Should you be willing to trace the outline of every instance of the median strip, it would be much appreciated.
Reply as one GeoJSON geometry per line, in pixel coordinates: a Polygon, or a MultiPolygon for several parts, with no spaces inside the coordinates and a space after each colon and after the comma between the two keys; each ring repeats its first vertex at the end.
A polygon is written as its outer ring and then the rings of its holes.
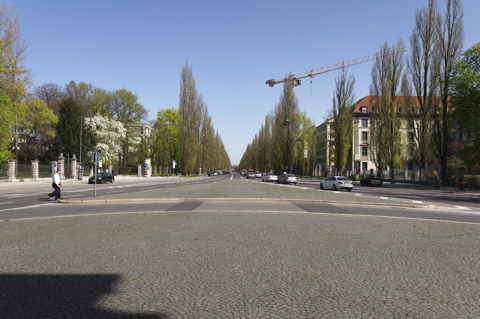
{"type": "Polygon", "coordinates": [[[78,204],[101,203],[135,202],[153,202],[176,201],[236,201],[255,202],[259,201],[266,202],[301,202],[324,203],[342,204],[363,205],[398,207],[433,209],[437,208],[436,206],[432,205],[392,204],[388,203],[360,202],[339,201],[331,200],[294,199],[284,199],[262,198],[143,198],[139,199],[108,199],[86,200],[60,200],[60,203],[67,204],[78,204]]]}

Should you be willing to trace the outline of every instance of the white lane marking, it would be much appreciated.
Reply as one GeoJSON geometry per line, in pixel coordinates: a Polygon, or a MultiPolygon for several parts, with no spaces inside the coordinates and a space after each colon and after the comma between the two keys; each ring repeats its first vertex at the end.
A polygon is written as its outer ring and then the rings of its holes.
{"type": "Polygon", "coordinates": [[[124,191],[113,191],[109,192],[106,192],[106,194],[115,193],[122,192],[124,191]]]}
{"type": "Polygon", "coordinates": [[[10,198],[14,198],[23,197],[26,195],[20,195],[22,194],[16,195],[12,195],[14,194],[10,195],[6,195],[5,197],[10,198]]]}
{"type": "Polygon", "coordinates": [[[422,204],[424,203],[421,201],[412,200],[413,203],[417,203],[422,204]]]}
{"type": "Polygon", "coordinates": [[[47,205],[51,205],[54,203],[48,203],[46,204],[42,204],[29,206],[13,208],[0,210],[0,212],[2,211],[15,210],[19,210],[24,209],[37,207],[47,205]]]}
{"type": "Polygon", "coordinates": [[[382,199],[388,199],[388,197],[379,197],[382,199]]]}
{"type": "Polygon", "coordinates": [[[470,208],[463,206],[455,206],[456,208],[466,210],[470,210],[470,208]]]}
{"type": "Polygon", "coordinates": [[[233,178],[233,174],[232,177],[229,179],[232,180],[233,178]]]}
{"type": "Polygon", "coordinates": [[[310,188],[303,187],[302,189],[308,190],[310,188]]]}
{"type": "Polygon", "coordinates": [[[362,196],[362,194],[356,193],[355,196],[362,196]]]}
{"type": "Polygon", "coordinates": [[[2,204],[6,204],[13,203],[15,202],[0,202],[0,206],[2,204]]]}

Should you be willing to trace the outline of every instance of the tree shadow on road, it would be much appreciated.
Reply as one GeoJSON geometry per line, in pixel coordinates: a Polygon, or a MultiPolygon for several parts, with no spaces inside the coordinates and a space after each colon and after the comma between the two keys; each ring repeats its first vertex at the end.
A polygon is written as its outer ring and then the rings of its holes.
{"type": "Polygon", "coordinates": [[[56,317],[77,318],[142,318],[163,319],[168,317],[164,315],[148,313],[137,313],[132,309],[125,309],[124,312],[100,308],[95,304],[114,290],[115,284],[120,281],[121,276],[112,274],[102,275],[47,275],[28,275],[4,274],[0,277],[0,318],[52,318],[56,317]]]}

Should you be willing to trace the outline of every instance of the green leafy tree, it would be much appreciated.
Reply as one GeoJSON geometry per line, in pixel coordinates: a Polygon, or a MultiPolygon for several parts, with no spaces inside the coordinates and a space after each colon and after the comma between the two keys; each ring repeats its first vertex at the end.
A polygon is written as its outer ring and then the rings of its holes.
{"type": "Polygon", "coordinates": [[[197,171],[195,167],[198,162],[199,134],[200,136],[201,115],[203,102],[196,89],[196,83],[193,76],[192,67],[187,62],[182,68],[181,75],[179,101],[179,144],[178,161],[182,175],[186,175],[197,171]]]}
{"type": "Polygon", "coordinates": [[[331,131],[329,143],[330,154],[333,154],[333,164],[337,175],[344,171],[347,160],[351,142],[353,135],[353,119],[351,111],[351,107],[354,103],[355,97],[354,91],[355,83],[355,78],[352,74],[348,74],[348,68],[343,67],[340,75],[335,79],[336,87],[333,98],[331,113],[331,131]]]}
{"type": "Polygon", "coordinates": [[[470,166],[480,165],[480,78],[480,43],[477,43],[465,52],[456,64],[453,73],[451,81],[451,102],[454,109],[454,117],[458,126],[460,131],[467,135],[471,140],[460,153],[464,156],[466,163],[470,166]]]}
{"type": "Polygon", "coordinates": [[[403,40],[399,39],[396,44],[390,45],[386,42],[381,46],[376,60],[372,68],[372,83],[370,86],[370,91],[372,107],[370,114],[370,154],[378,170],[383,170],[389,163],[390,169],[393,167],[392,142],[392,138],[395,137],[395,150],[397,154],[402,151],[400,123],[397,119],[397,106],[399,91],[404,63],[404,47],[403,40]]]}
{"type": "Polygon", "coordinates": [[[12,136],[12,131],[11,127],[15,124],[15,119],[14,104],[9,96],[3,92],[0,91],[0,162],[4,162],[5,160],[10,159],[12,154],[10,147],[10,143],[12,136]]]}
{"type": "MultiPolygon", "coordinates": [[[[81,114],[81,110],[72,98],[67,98],[60,104],[58,120],[55,129],[57,138],[56,139],[57,144],[56,147],[56,153],[75,154],[80,151],[80,122],[82,118],[81,114]]],[[[89,153],[93,151],[94,141],[92,136],[87,128],[83,125],[82,130],[82,163],[85,163],[85,159],[89,158],[89,153]]]]}
{"type": "Polygon", "coordinates": [[[58,118],[43,100],[36,99],[34,100],[29,100],[22,104],[22,111],[19,120],[20,135],[26,142],[24,147],[27,149],[23,152],[28,156],[36,159],[38,155],[43,155],[44,146],[48,146],[52,141],[55,136],[55,128],[58,118]]]}
{"type": "Polygon", "coordinates": [[[157,118],[154,124],[155,131],[154,136],[154,144],[155,164],[159,165],[164,169],[172,165],[173,160],[178,152],[178,129],[179,115],[178,110],[174,108],[162,109],[157,113],[157,118]]]}

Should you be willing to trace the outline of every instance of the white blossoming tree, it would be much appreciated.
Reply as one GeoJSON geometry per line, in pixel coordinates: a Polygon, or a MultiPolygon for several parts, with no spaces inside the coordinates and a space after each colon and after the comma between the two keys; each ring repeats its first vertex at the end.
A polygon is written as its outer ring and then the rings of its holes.
{"type": "Polygon", "coordinates": [[[121,150],[121,141],[125,136],[127,131],[124,127],[122,123],[114,119],[110,119],[107,117],[96,115],[90,119],[86,117],[84,125],[89,128],[95,142],[94,149],[100,151],[102,155],[102,162],[109,165],[118,154],[121,150]]]}

